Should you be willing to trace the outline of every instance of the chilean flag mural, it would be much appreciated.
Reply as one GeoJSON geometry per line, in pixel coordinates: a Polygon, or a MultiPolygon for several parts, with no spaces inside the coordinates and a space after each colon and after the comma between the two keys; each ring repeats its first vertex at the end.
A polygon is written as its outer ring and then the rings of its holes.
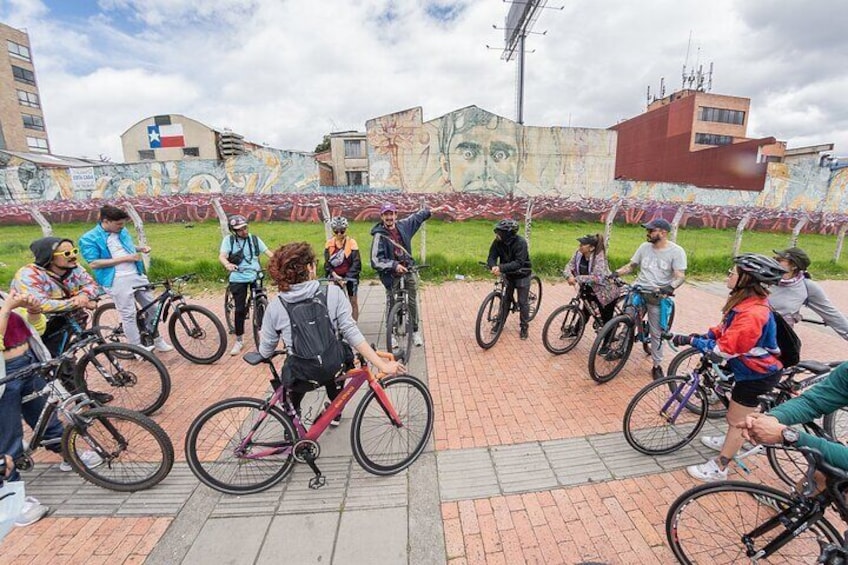
{"type": "Polygon", "coordinates": [[[150,148],[184,147],[185,143],[181,124],[173,124],[169,125],[155,125],[147,127],[149,143],[150,148]]]}

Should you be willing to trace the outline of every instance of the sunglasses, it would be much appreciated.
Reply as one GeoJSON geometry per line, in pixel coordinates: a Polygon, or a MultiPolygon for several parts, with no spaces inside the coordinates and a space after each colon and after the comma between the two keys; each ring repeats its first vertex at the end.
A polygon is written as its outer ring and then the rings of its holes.
{"type": "Polygon", "coordinates": [[[732,276],[737,273],[736,269],[731,269],[727,272],[727,277],[732,276]]]}
{"type": "Polygon", "coordinates": [[[66,258],[71,258],[75,257],[79,255],[79,248],[72,248],[71,250],[61,251],[53,253],[53,256],[62,256],[66,258]]]}
{"type": "Polygon", "coordinates": [[[346,229],[335,229],[334,228],[333,233],[338,234],[342,234],[346,233],[346,229]]]}

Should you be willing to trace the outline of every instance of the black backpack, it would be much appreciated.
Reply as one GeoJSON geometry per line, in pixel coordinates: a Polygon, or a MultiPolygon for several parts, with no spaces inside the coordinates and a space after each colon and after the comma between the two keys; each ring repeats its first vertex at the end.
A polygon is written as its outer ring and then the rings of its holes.
{"type": "Polygon", "coordinates": [[[248,240],[240,246],[240,250],[236,251],[236,237],[232,235],[230,237],[230,252],[227,258],[228,262],[238,266],[244,259],[244,249],[246,245],[251,253],[251,260],[255,259],[258,255],[258,243],[257,236],[253,234],[250,234],[248,240]]]}
{"type": "Polygon", "coordinates": [[[783,365],[787,368],[796,365],[800,360],[801,348],[802,344],[800,338],[789,323],[776,311],[772,310],[773,315],[776,325],[776,336],[777,344],[781,352],[779,357],[783,365]]]}
{"type": "Polygon", "coordinates": [[[292,337],[289,352],[283,367],[283,384],[296,390],[309,390],[329,383],[346,368],[347,357],[346,352],[350,350],[341,341],[332,324],[327,305],[328,286],[322,284],[318,291],[310,298],[290,304],[278,297],[290,318],[292,337]]]}

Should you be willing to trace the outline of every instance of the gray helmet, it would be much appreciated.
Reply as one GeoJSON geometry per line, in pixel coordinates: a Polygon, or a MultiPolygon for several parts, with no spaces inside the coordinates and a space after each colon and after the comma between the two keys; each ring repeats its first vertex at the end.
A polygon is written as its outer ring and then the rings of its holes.
{"type": "Polygon", "coordinates": [[[494,232],[514,233],[518,233],[519,226],[517,221],[512,219],[503,219],[498,221],[494,228],[494,232]]]}
{"type": "Polygon", "coordinates": [[[248,219],[242,215],[235,214],[228,217],[228,229],[232,232],[248,225],[248,219]]]}
{"type": "Polygon", "coordinates": [[[763,284],[774,284],[778,282],[787,271],[778,262],[771,258],[760,254],[748,253],[734,257],[734,263],[738,266],[740,270],[748,274],[763,284]]]}
{"type": "Polygon", "coordinates": [[[348,221],[345,217],[339,216],[335,216],[330,221],[330,226],[333,231],[343,229],[347,230],[348,226],[348,221]]]}

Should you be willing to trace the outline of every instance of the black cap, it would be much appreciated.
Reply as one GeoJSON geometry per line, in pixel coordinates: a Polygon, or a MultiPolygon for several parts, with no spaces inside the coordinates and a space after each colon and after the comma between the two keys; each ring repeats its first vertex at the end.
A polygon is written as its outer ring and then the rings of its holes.
{"type": "Polygon", "coordinates": [[[587,244],[595,246],[599,245],[598,244],[598,237],[592,234],[588,234],[578,238],[577,237],[577,241],[581,244],[587,244]]]}
{"type": "Polygon", "coordinates": [[[803,249],[796,247],[791,247],[781,251],[773,250],[776,257],[789,260],[792,263],[801,271],[806,271],[810,265],[811,261],[807,253],[803,249]]]}
{"type": "Polygon", "coordinates": [[[642,223],[642,227],[649,230],[658,229],[664,230],[670,232],[672,228],[671,224],[666,220],[662,218],[656,218],[647,223],[643,224],[642,223]]]}
{"type": "Polygon", "coordinates": [[[73,244],[72,240],[66,238],[52,237],[39,238],[31,243],[30,248],[35,258],[35,263],[42,267],[48,267],[52,261],[53,253],[62,243],[66,241],[73,244]]]}

